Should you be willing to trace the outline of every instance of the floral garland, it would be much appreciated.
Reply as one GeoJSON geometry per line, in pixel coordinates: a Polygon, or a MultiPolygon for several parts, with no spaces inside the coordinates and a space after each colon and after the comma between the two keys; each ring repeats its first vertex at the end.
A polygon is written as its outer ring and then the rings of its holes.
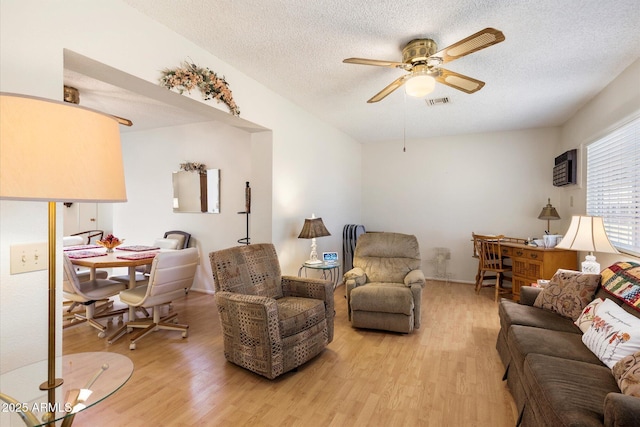
{"type": "Polygon", "coordinates": [[[207,169],[206,165],[202,163],[194,162],[189,162],[185,163],[181,163],[180,165],[180,169],[186,171],[193,171],[201,174],[205,174],[207,169]]]}
{"type": "Polygon", "coordinates": [[[160,85],[171,89],[176,88],[181,95],[185,90],[189,94],[193,89],[198,88],[202,93],[204,100],[215,99],[219,102],[222,101],[228,106],[232,115],[239,116],[240,112],[239,108],[233,99],[232,93],[224,77],[220,77],[213,71],[205,67],[199,67],[194,64],[184,61],[180,67],[175,69],[166,69],[162,71],[163,75],[160,80],[160,85]]]}

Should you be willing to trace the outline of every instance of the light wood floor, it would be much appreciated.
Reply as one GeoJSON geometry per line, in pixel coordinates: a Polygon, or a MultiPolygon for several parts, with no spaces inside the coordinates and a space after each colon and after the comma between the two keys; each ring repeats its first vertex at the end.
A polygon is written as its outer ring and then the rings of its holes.
{"type": "Polygon", "coordinates": [[[472,285],[429,281],[423,294],[421,328],[410,335],[352,329],[348,321],[343,286],[336,290],[335,339],[321,354],[300,368],[271,381],[229,363],[224,359],[221,332],[213,295],[192,292],[174,305],[180,322],[190,324],[190,336],[182,340],[180,332],[160,331],[142,339],[134,351],[129,351],[126,337],[110,346],[87,325],[78,325],[64,331],[64,353],[107,351],[121,353],[131,358],[135,367],[132,377],[124,387],[106,400],[76,416],[74,426],[111,427],[115,425],[140,426],[486,426],[496,427],[516,425],[513,400],[501,379],[504,370],[494,346],[499,327],[497,308],[490,288],[476,295],[472,285]]]}

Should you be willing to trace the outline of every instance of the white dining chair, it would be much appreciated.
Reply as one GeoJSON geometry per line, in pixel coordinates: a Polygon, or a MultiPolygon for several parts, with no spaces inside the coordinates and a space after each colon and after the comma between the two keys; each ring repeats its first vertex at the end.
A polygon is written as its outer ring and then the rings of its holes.
{"type": "Polygon", "coordinates": [[[93,327],[99,330],[99,338],[105,338],[107,327],[98,322],[98,319],[109,318],[119,316],[121,322],[123,319],[123,315],[128,309],[112,310],[113,306],[113,302],[110,298],[119,294],[122,290],[126,289],[126,285],[120,282],[107,279],[97,279],[80,281],[76,273],[74,266],[68,256],[64,253],[63,258],[63,295],[65,299],[81,304],[85,306],[85,314],[73,313],[73,319],[68,326],[78,323],[88,322],[93,327]],[[96,311],[96,302],[102,302],[97,313],[96,311]]]}
{"type": "Polygon", "coordinates": [[[161,307],[177,299],[185,297],[184,289],[188,289],[192,286],[199,260],[199,254],[197,248],[189,248],[178,251],[162,252],[156,255],[152,264],[149,280],[147,285],[121,291],[119,295],[120,301],[132,307],[152,308],[153,314],[152,319],[131,320],[107,339],[110,344],[114,342],[126,333],[130,333],[136,328],[142,328],[130,340],[130,349],[134,351],[137,342],[149,333],[160,330],[173,330],[182,331],[182,338],[188,337],[188,325],[175,323],[177,313],[170,309],[165,317],[160,316],[161,307]]]}

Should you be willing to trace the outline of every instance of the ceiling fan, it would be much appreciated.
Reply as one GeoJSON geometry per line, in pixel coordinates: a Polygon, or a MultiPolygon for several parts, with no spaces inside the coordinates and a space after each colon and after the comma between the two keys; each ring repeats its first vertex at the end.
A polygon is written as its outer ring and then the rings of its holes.
{"type": "Polygon", "coordinates": [[[437,43],[431,39],[415,39],[409,42],[402,50],[402,62],[398,62],[359,58],[347,58],[342,62],[347,63],[378,66],[403,69],[409,72],[395,80],[366,102],[370,103],[378,102],[406,83],[407,94],[418,97],[425,96],[433,90],[436,81],[443,84],[470,94],[480,90],[485,83],[476,79],[441,68],[441,64],[447,63],[505,40],[503,33],[493,28],[486,28],[437,52],[437,43]]]}
{"type": "MultiPolygon", "coordinates": [[[[76,88],[70,86],[64,85],[64,93],[63,91],[64,96],[63,100],[66,102],[71,103],[78,105],[80,102],[79,90],[76,88]]],[[[121,125],[130,127],[134,124],[131,120],[110,114],[104,113],[111,116],[116,119],[117,122],[121,125]]]]}

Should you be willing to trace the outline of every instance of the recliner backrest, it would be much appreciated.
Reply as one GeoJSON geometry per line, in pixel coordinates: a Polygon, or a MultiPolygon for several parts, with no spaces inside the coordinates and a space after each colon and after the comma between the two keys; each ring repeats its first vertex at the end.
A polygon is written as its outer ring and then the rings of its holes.
{"type": "Polygon", "coordinates": [[[281,271],[274,245],[269,243],[239,246],[210,253],[210,258],[216,291],[225,291],[248,295],[264,296],[278,299],[283,296],[281,280],[281,271]]]}
{"type": "Polygon", "coordinates": [[[385,282],[402,283],[406,275],[412,270],[421,269],[421,260],[419,246],[417,239],[414,235],[386,232],[366,233],[359,237],[356,246],[353,265],[364,270],[368,282],[385,282]]]}

